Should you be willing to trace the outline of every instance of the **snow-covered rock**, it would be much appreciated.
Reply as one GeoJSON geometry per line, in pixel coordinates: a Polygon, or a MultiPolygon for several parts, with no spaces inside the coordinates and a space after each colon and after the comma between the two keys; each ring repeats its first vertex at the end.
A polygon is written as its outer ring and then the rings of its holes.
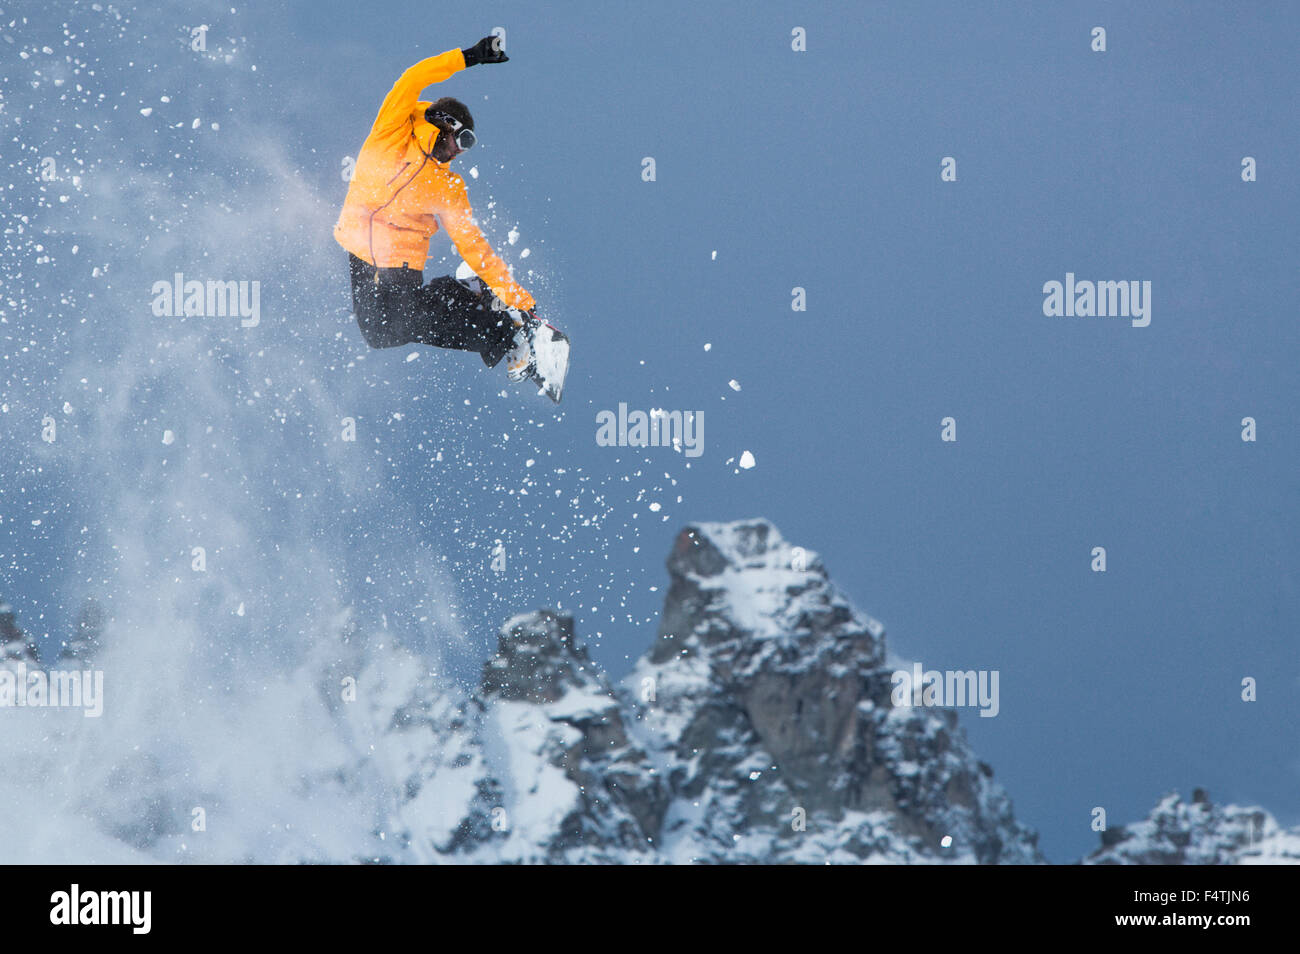
{"type": "Polygon", "coordinates": [[[657,641],[622,685],[637,705],[636,737],[658,765],[671,801],[656,842],[666,859],[677,862],[1041,862],[1034,834],[1015,822],[1009,799],[969,748],[952,709],[893,708],[882,624],[856,610],[833,585],[817,555],[788,545],[769,521],[753,520],[727,524],[696,523],[679,533],[668,561],[671,580],[657,641]]]}
{"type": "Polygon", "coordinates": [[[399,809],[405,840],[418,860],[536,863],[606,863],[653,860],[645,833],[656,828],[655,805],[662,801],[652,767],[627,737],[625,706],[573,636],[573,618],[548,610],[516,616],[501,628],[498,653],[485,664],[480,692],[460,699],[429,722],[433,739],[423,738],[424,754],[404,783],[411,796],[399,809]]]}
{"type": "Polygon", "coordinates": [[[1300,864],[1300,829],[1282,829],[1270,813],[1260,808],[1233,805],[1215,806],[1202,789],[1195,789],[1191,801],[1184,801],[1177,792],[1168,794],[1159,801],[1148,817],[1137,823],[1109,829],[1101,833],[1101,847],[1082,860],[1084,864],[1157,864],[1161,865],[1300,864]]]}
{"type": "Polygon", "coordinates": [[[688,526],[679,536],[667,563],[672,580],[658,637],[630,675],[613,687],[576,641],[571,618],[548,610],[516,616],[501,629],[498,653],[484,665],[481,689],[454,708],[454,731],[431,727],[438,742],[407,784],[408,791],[459,791],[460,808],[441,798],[434,827],[415,799],[401,807],[405,839],[416,851],[472,861],[689,863],[774,862],[1041,862],[1034,835],[1015,821],[1008,798],[969,749],[951,709],[892,709],[881,624],[855,610],[833,586],[817,556],[789,547],[770,523],[759,521],[688,526]]]}

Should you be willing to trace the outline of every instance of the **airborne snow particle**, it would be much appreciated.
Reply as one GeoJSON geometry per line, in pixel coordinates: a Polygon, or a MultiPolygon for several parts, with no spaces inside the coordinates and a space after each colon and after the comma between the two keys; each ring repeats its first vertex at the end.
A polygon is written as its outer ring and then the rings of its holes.
{"type": "Polygon", "coordinates": [[[705,343],[703,347],[706,352],[710,350],[712,346],[711,343],[705,343]]]}
{"type": "Polygon", "coordinates": [[[735,391],[739,392],[741,389],[741,385],[735,379],[731,379],[728,383],[731,388],[735,391]]]}
{"type": "Polygon", "coordinates": [[[521,258],[525,258],[529,256],[531,252],[530,248],[525,248],[521,251],[520,256],[521,258]]]}
{"type": "Polygon", "coordinates": [[[742,454],[739,462],[739,466],[744,469],[749,469],[754,467],[756,462],[754,457],[750,451],[746,450],[742,454]]]}
{"type": "Polygon", "coordinates": [[[941,840],[941,847],[947,848],[951,846],[953,840],[950,835],[945,835],[941,840]]]}
{"type": "Polygon", "coordinates": [[[162,443],[165,445],[169,445],[173,443],[175,439],[174,432],[168,429],[163,432],[162,443]]]}
{"type": "Polygon", "coordinates": [[[711,260],[716,260],[717,255],[717,251],[713,250],[711,254],[711,260]]]}
{"type": "Polygon", "coordinates": [[[476,166],[470,168],[469,172],[472,178],[477,179],[479,175],[478,171],[476,166]]]}
{"type": "Polygon", "coordinates": [[[151,115],[153,111],[152,107],[147,107],[140,110],[141,115],[147,117],[151,115]]]}
{"type": "Polygon", "coordinates": [[[408,363],[417,359],[419,355],[419,351],[412,351],[405,359],[408,363]]]}

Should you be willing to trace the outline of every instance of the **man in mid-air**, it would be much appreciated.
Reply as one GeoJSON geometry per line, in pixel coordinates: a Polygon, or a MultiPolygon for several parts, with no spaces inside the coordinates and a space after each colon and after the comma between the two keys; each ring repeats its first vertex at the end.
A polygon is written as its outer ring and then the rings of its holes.
{"type": "MultiPolygon", "coordinates": [[[[543,327],[564,341],[564,361],[567,369],[567,338],[535,317],[535,300],[513,277],[475,224],[464,181],[448,164],[476,142],[473,117],[463,102],[448,96],[429,103],[416,98],[425,87],[442,81],[470,65],[508,62],[497,37],[486,37],[468,49],[453,49],[425,59],[405,71],[389,92],[358,155],[353,177],[333,235],[349,254],[353,309],[364,338],[371,347],[384,348],[416,343],[479,353],[490,368],[505,358],[508,378],[515,383],[531,376],[541,384],[534,345],[543,327]],[[424,284],[422,272],[431,237],[441,225],[478,279],[475,284],[444,275],[424,284]]],[[[558,401],[559,384],[549,394],[558,401]]]]}

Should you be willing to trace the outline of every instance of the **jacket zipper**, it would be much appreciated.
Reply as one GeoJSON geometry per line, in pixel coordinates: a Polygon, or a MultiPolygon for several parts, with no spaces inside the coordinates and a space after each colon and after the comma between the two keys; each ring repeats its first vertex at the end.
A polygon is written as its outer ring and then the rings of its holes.
{"type": "MultiPolygon", "coordinates": [[[[424,159],[415,174],[398,188],[384,205],[370,213],[368,224],[372,265],[376,268],[375,285],[379,285],[379,272],[373,246],[373,222],[375,215],[393,202],[399,193],[417,177],[424,167],[430,157],[428,154],[424,154],[424,159]]],[[[399,177],[412,162],[407,161],[399,172],[386,184],[389,185],[399,177]]]]}

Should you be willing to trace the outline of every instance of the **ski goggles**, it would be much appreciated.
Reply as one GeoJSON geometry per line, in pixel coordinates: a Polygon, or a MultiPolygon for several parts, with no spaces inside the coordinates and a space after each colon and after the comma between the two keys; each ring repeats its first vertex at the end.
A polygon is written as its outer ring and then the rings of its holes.
{"type": "Polygon", "coordinates": [[[473,147],[477,141],[474,131],[461,122],[445,112],[439,110],[430,113],[429,120],[442,129],[451,133],[455,142],[460,149],[467,150],[473,147]]]}

